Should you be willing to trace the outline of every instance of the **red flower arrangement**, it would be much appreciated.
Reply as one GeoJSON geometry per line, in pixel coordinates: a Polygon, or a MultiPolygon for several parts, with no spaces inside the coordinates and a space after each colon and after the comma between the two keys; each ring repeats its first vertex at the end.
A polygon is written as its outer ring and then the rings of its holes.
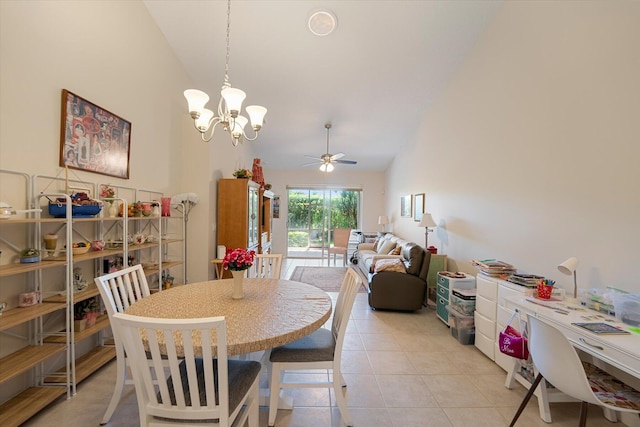
{"type": "Polygon", "coordinates": [[[253,265],[254,259],[256,253],[252,250],[248,251],[244,248],[235,248],[237,249],[227,250],[226,254],[223,260],[223,267],[225,270],[240,271],[245,270],[249,268],[253,265]]]}

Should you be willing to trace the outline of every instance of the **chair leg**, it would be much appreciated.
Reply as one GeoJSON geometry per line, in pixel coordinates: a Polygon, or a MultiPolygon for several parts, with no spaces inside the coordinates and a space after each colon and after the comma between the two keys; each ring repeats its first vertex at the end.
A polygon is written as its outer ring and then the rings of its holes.
{"type": "Polygon", "coordinates": [[[350,415],[348,411],[347,404],[345,396],[345,390],[342,385],[342,377],[338,372],[338,376],[334,370],[334,379],[333,386],[334,392],[339,410],[344,422],[348,427],[353,425],[350,415]]]}
{"type": "Polygon", "coordinates": [[[538,374],[534,381],[530,387],[525,397],[521,403],[509,426],[509,427],[513,427],[521,414],[525,408],[530,399],[533,395],[536,389],[543,378],[542,374],[538,373],[538,374]]]}
{"type": "Polygon", "coordinates": [[[280,381],[281,373],[280,368],[278,364],[271,363],[271,369],[269,385],[270,394],[269,403],[268,422],[268,426],[274,426],[278,408],[280,391],[280,381]]]}
{"type": "Polygon", "coordinates": [[[251,405],[248,409],[248,427],[259,427],[259,390],[257,381],[255,385],[255,390],[253,391],[253,395],[251,405]]]}
{"type": "Polygon", "coordinates": [[[107,408],[100,423],[102,425],[109,423],[112,416],[119,403],[124,388],[126,375],[126,364],[125,360],[124,351],[122,351],[122,354],[117,354],[117,358],[116,381],[111,399],[107,408]]]}
{"type": "Polygon", "coordinates": [[[588,403],[584,401],[581,404],[580,412],[579,427],[585,427],[586,425],[588,407],[588,403]]]}

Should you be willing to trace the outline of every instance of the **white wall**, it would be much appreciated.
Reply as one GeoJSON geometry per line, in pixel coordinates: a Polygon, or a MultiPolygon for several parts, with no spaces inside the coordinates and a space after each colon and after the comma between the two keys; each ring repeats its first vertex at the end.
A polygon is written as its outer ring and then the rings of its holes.
{"type": "Polygon", "coordinates": [[[362,229],[366,231],[378,231],[380,227],[377,223],[379,215],[385,214],[384,202],[385,190],[385,174],[378,172],[352,172],[345,170],[349,167],[338,165],[332,173],[320,173],[316,167],[297,171],[285,170],[275,170],[263,169],[265,181],[273,185],[272,191],[280,197],[280,219],[273,219],[273,253],[287,254],[287,240],[286,225],[288,212],[287,207],[287,186],[297,186],[301,187],[308,186],[339,186],[363,188],[362,211],[363,215],[362,224],[362,229]]]}
{"type": "Polygon", "coordinates": [[[520,269],[555,279],[566,289],[572,289],[572,279],[557,272],[556,265],[573,255],[579,258],[578,279],[579,288],[612,286],[639,291],[637,276],[640,234],[640,169],[637,164],[640,157],[640,78],[640,2],[506,2],[455,78],[426,115],[408,148],[397,157],[388,171],[386,204],[392,211],[396,233],[423,243],[425,230],[417,228],[412,220],[398,217],[400,194],[426,192],[426,207],[440,225],[428,240],[450,259],[450,269],[475,273],[469,259],[497,258],[511,263],[520,269]],[[412,179],[407,179],[407,170],[413,170],[412,179]]]}
{"type": "MultiPolygon", "coordinates": [[[[132,122],[130,170],[130,179],[126,180],[95,174],[73,171],[81,179],[94,182],[157,190],[169,195],[194,192],[200,196],[200,201],[191,212],[188,224],[188,278],[191,282],[208,279],[213,274],[209,261],[216,253],[211,251],[215,242],[216,182],[221,175],[229,177],[236,167],[250,167],[252,160],[248,146],[233,149],[225,134],[217,135],[211,143],[202,142],[189,117],[182,92],[193,85],[141,1],[116,2],[106,1],[1,1],[0,9],[0,168],[49,176],[59,174],[60,120],[61,90],[66,89],[132,122]]],[[[23,200],[22,194],[0,194],[0,201],[23,200]]]]}

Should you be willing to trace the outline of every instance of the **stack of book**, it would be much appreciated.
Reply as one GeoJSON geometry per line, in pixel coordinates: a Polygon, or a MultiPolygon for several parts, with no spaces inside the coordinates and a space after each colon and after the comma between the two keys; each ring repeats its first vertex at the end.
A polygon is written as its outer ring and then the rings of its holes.
{"type": "Polygon", "coordinates": [[[535,288],[540,280],[544,280],[544,277],[536,275],[516,272],[507,279],[507,280],[511,282],[522,286],[531,287],[535,288]]]}
{"type": "Polygon", "coordinates": [[[491,277],[495,277],[503,279],[506,279],[516,272],[516,268],[511,264],[493,259],[487,259],[485,260],[471,260],[471,263],[479,269],[481,274],[491,277]]]}

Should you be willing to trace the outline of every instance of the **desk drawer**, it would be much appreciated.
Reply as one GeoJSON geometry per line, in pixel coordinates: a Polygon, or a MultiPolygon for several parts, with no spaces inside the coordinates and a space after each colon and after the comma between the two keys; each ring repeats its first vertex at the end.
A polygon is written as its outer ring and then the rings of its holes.
{"type": "Polygon", "coordinates": [[[476,311],[484,316],[491,321],[495,321],[496,317],[496,302],[487,299],[481,296],[476,296],[476,311]]]}
{"type": "Polygon", "coordinates": [[[488,319],[484,316],[476,311],[475,314],[475,323],[476,331],[482,334],[490,339],[495,340],[496,336],[496,323],[488,319]]]}
{"type": "Polygon", "coordinates": [[[496,347],[495,339],[491,339],[480,333],[475,333],[475,346],[483,353],[492,360],[495,360],[494,352],[496,347]]]}

